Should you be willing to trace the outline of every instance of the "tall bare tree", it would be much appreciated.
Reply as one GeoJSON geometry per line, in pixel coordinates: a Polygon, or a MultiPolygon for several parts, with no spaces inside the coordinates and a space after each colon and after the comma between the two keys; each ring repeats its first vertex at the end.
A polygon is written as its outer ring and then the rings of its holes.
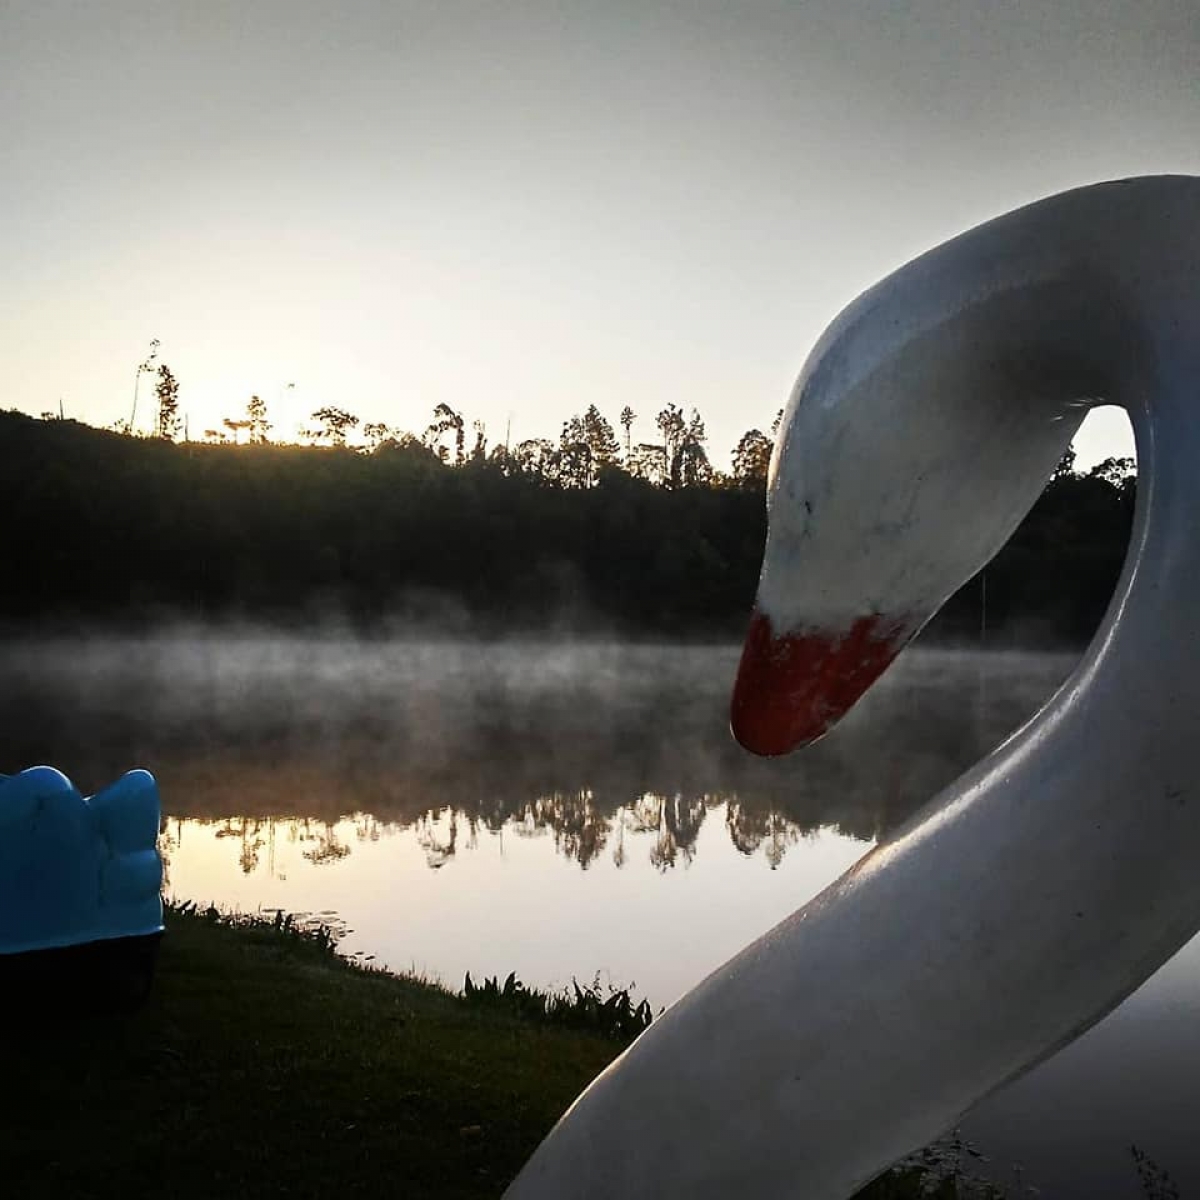
{"type": "Polygon", "coordinates": [[[624,448],[625,446],[625,460],[627,465],[630,457],[631,447],[631,431],[632,425],[636,419],[636,415],[630,406],[626,405],[622,410],[619,417],[619,421],[624,429],[625,435],[624,448]]]}
{"type": "Polygon", "coordinates": [[[133,434],[135,427],[140,380],[143,374],[154,374],[160,343],[159,338],[151,339],[149,355],[138,365],[135,375],[135,386],[133,396],[133,401],[127,433],[133,434]]]}

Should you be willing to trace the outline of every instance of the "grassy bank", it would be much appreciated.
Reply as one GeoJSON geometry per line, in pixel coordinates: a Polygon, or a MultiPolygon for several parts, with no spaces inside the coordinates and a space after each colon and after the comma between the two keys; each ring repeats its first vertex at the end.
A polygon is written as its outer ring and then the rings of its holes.
{"type": "Polygon", "coordinates": [[[312,939],[285,936],[267,927],[230,928],[194,914],[170,913],[151,997],[139,1011],[123,1018],[89,1017],[86,997],[79,997],[76,1017],[65,1023],[34,1022],[5,1030],[5,1116],[0,1126],[5,1194],[25,1197],[278,1197],[495,1197],[575,1095],[621,1048],[619,1041],[517,1019],[420,983],[352,968],[312,939]]]}
{"type": "MultiPolygon", "coordinates": [[[[0,1130],[5,1194],[24,1198],[235,1197],[496,1197],[580,1089],[619,1052],[638,1020],[619,996],[602,1014],[586,992],[549,1009],[540,999],[485,985],[466,998],[417,981],[359,969],[335,955],[329,939],[298,934],[294,929],[171,910],[151,996],[138,1011],[118,1017],[89,1013],[87,996],[77,997],[69,1019],[30,1016],[5,1030],[5,1111],[0,1130]],[[617,1036],[568,1027],[581,1021],[617,1036]]],[[[992,1195],[953,1179],[922,1193],[916,1168],[888,1176],[863,1194],[877,1200],[934,1194],[942,1197],[992,1195]]]]}

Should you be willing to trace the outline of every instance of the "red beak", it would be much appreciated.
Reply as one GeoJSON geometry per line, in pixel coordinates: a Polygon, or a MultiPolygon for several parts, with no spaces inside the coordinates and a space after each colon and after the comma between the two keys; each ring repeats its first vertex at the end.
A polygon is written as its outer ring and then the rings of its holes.
{"type": "Polygon", "coordinates": [[[876,615],[856,619],[847,631],[813,631],[775,636],[768,616],[754,610],[731,701],[731,729],[736,739],[749,751],[764,756],[780,755],[812,742],[828,731],[853,705],[888,666],[908,639],[903,625],[876,615]]]}

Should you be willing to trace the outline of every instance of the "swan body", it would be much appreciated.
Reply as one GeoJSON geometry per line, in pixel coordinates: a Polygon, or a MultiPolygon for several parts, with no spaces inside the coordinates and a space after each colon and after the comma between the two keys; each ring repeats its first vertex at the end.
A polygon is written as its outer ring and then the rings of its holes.
{"type": "Polygon", "coordinates": [[[815,899],[742,951],[671,1008],[573,1104],[506,1193],[509,1200],[783,1197],[838,1200],[951,1126],[971,1104],[1069,1042],[1111,1010],[1200,928],[1200,880],[1191,851],[1200,841],[1200,775],[1195,742],[1200,720],[1200,535],[1200,178],[1149,177],[1096,185],[1043,200],[970,231],[911,262],[858,299],[830,325],[801,372],[776,443],[768,491],[769,529],[758,596],[732,702],[733,731],[749,749],[775,755],[824,734],[949,595],[992,556],[1032,504],[1091,403],[1123,404],[1133,423],[1139,459],[1137,514],[1124,572],[1102,626],[1077,669],[1038,715],[815,899]]]}

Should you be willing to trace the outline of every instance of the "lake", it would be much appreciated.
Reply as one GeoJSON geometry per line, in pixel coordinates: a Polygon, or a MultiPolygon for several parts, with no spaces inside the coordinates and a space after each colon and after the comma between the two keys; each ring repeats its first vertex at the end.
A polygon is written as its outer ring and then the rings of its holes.
{"type": "MultiPolygon", "coordinates": [[[[463,977],[516,974],[528,984],[557,988],[575,979],[632,987],[656,1009],[673,1001],[747,942],[812,897],[1037,709],[1074,665],[1069,656],[918,649],[908,652],[829,739],[787,760],[754,760],[731,742],[725,714],[739,647],[519,640],[497,643],[183,631],[149,638],[75,638],[8,644],[0,708],[6,736],[1,772],[50,761],[90,793],[135,764],[152,769],[160,780],[165,815],[160,843],[172,896],[244,909],[283,909],[335,924],[345,953],[461,986],[463,977]]],[[[1200,1195],[1200,1149],[1194,1137],[1196,1081],[1200,1073],[1200,942],[1194,940],[1135,995],[1075,1044],[975,1108],[962,1128],[990,1161],[987,1170],[1013,1188],[1034,1184],[1045,1197],[1141,1196],[1128,1146],[1134,1142],[1171,1173],[1185,1194],[1200,1195]]]]}

